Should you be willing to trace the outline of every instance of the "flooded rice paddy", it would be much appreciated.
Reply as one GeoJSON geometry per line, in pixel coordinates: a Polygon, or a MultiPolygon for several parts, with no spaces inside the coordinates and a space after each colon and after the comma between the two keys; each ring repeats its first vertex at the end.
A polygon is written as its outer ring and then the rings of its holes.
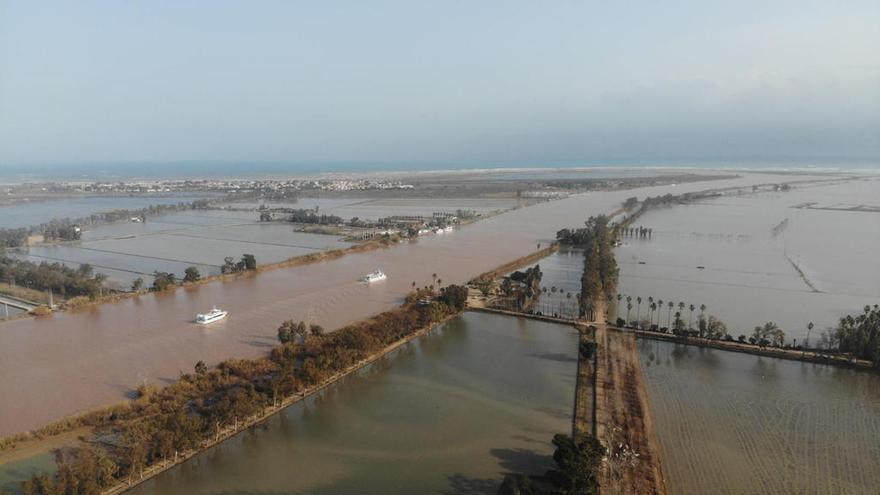
{"type": "Polygon", "coordinates": [[[313,209],[317,208],[319,212],[338,216],[346,220],[356,217],[363,219],[376,220],[384,217],[402,215],[414,215],[431,217],[434,212],[454,213],[459,209],[472,211],[483,215],[526,205],[527,201],[514,198],[442,198],[438,197],[418,198],[373,198],[369,197],[341,198],[305,197],[293,202],[255,202],[233,203],[234,206],[255,208],[262,204],[272,207],[279,207],[313,209]]]}
{"type": "Polygon", "coordinates": [[[746,175],[738,179],[643,188],[636,190],[589,193],[523,208],[483,220],[441,236],[430,236],[384,249],[352,254],[331,261],[270,271],[230,280],[61,313],[45,318],[27,318],[0,323],[0,397],[6,397],[0,408],[0,435],[26,430],[69,415],[130,397],[133,389],[145,382],[162,384],[173,380],[200,360],[212,365],[231,357],[263,356],[276,341],[277,326],[286,319],[305,320],[333,329],[398,305],[415,281],[419,285],[431,284],[435,273],[444,284],[465,282],[476,275],[534,251],[538,243],[547,246],[560,228],[580,225],[587,216],[615,211],[629,195],[654,195],[786,180],[787,176],[746,175]],[[193,323],[194,315],[216,305],[231,312],[229,318],[205,328],[193,323]],[[368,286],[357,280],[378,267],[389,275],[386,281],[368,286]]]}
{"type": "Polygon", "coordinates": [[[155,195],[104,197],[75,197],[24,202],[13,205],[0,205],[0,228],[15,228],[35,226],[57,218],[77,218],[86,217],[94,213],[120,209],[138,210],[152,205],[173,204],[193,201],[210,195],[178,194],[165,193],[160,195],[155,195]]]}
{"type": "Polygon", "coordinates": [[[218,275],[224,258],[230,256],[237,260],[245,253],[254,254],[259,263],[272,263],[311,253],[347,247],[351,244],[333,236],[296,232],[293,226],[280,223],[259,223],[255,212],[240,212],[216,210],[191,210],[184,212],[148,217],[147,223],[121,223],[97,226],[85,231],[81,241],[54,245],[27,248],[22,257],[32,261],[59,261],[72,266],[88,263],[97,271],[108,275],[110,286],[127,288],[135,278],[142,277],[149,286],[154,271],[167,271],[181,277],[187,267],[196,266],[203,275],[218,275]]]}
{"type": "Polygon", "coordinates": [[[444,324],[392,355],[314,396],[290,407],[268,421],[265,428],[253,428],[132,490],[133,494],[304,493],[316,494],[353,493],[496,493],[504,472],[515,471],[542,474],[552,466],[552,435],[570,431],[575,382],[577,334],[571,327],[496,315],[468,313],[444,324]]]}
{"type": "Polygon", "coordinates": [[[796,187],[789,192],[745,194],[650,211],[635,223],[654,229],[650,239],[626,239],[617,252],[620,275],[619,292],[633,297],[632,319],[636,318],[635,297],[642,296],[641,318],[661,318],[661,325],[666,325],[668,310],[649,316],[647,297],[707,307],[707,313],[714,314],[727,324],[729,333],[736,337],[767,321],[775,321],[785,331],[788,344],[795,338],[802,343],[807,336],[807,323],[816,324],[810,336],[811,343],[816,343],[821,331],[835,325],[842,315],[859,313],[864,305],[880,303],[880,258],[876,254],[880,241],[880,212],[797,208],[808,203],[846,208],[858,205],[880,206],[880,180],[796,187]]]}
{"type": "Polygon", "coordinates": [[[670,494],[740,494],[763,493],[831,494],[877,494],[880,481],[880,375],[834,367],[675,344],[661,341],[639,340],[640,358],[660,444],[670,494]]]}

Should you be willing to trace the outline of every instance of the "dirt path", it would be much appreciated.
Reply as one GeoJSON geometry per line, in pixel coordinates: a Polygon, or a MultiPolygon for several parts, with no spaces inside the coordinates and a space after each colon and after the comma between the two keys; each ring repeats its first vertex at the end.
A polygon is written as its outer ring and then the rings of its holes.
{"type": "Polygon", "coordinates": [[[665,479],[661,467],[659,442],[656,435],[637,352],[635,335],[608,330],[605,324],[603,308],[597,308],[596,337],[597,346],[596,359],[596,399],[597,403],[596,420],[596,436],[608,449],[608,457],[600,481],[604,493],[615,494],[667,494],[665,479]]]}

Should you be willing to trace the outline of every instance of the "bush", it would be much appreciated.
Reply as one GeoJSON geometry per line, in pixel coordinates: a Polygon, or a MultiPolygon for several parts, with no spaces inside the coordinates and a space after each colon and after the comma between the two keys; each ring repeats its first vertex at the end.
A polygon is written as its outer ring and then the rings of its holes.
{"type": "Polygon", "coordinates": [[[52,311],[48,306],[44,305],[40,305],[32,310],[31,313],[32,314],[36,316],[45,316],[49,315],[53,312],[52,311]]]}

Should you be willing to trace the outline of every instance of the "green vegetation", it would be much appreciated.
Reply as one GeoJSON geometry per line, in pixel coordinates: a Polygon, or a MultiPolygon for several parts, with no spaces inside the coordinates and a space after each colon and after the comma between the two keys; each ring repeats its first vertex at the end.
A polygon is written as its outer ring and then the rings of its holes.
{"type": "Polygon", "coordinates": [[[651,296],[644,300],[647,304],[647,310],[643,317],[641,310],[642,297],[637,297],[635,306],[631,305],[632,297],[617,294],[618,315],[621,311],[620,308],[625,298],[627,311],[626,318],[617,317],[616,326],[666,333],[672,333],[677,336],[690,337],[696,337],[717,340],[721,339],[730,341],[734,338],[729,334],[726,324],[716,317],[705,313],[707,306],[703,303],[698,308],[693,304],[687,305],[683,302],[674,303],[670,301],[665,305],[665,322],[664,326],[664,301],[651,296]],[[695,320],[696,328],[694,328],[694,311],[700,310],[695,320]],[[635,318],[631,318],[633,308],[635,308],[635,318]],[[672,313],[675,307],[679,307],[679,311],[672,313]]]}
{"type": "Polygon", "coordinates": [[[317,209],[295,209],[290,212],[290,215],[287,221],[294,223],[300,223],[326,225],[339,225],[346,222],[341,217],[334,215],[322,214],[318,214],[317,209]]]}
{"type": "Polygon", "coordinates": [[[553,455],[557,468],[547,472],[545,476],[534,481],[522,473],[513,473],[506,475],[498,492],[501,495],[590,495],[599,493],[597,474],[606,450],[597,439],[586,434],[576,441],[566,434],[556,434],[552,442],[556,448],[553,455]]]}
{"type": "Polygon", "coordinates": [[[135,218],[146,221],[147,215],[156,215],[193,209],[206,209],[209,205],[209,200],[201,199],[190,202],[183,202],[175,204],[160,204],[137,210],[119,209],[103,212],[95,213],[90,216],[72,219],[56,219],[46,223],[26,228],[0,229],[0,247],[14,248],[26,245],[28,237],[34,235],[43,235],[46,240],[55,240],[64,241],[79,240],[81,233],[79,226],[126,221],[135,218]]]}
{"type": "Polygon", "coordinates": [[[854,357],[871,361],[875,367],[880,368],[880,305],[876,304],[872,306],[866,305],[863,309],[863,313],[856,316],[849,315],[840,319],[838,326],[825,336],[826,347],[832,348],[836,347],[840,352],[846,353],[854,357]]]}
{"type": "Polygon", "coordinates": [[[58,460],[59,471],[52,477],[36,475],[22,486],[28,495],[93,494],[118,482],[132,481],[141,477],[147,467],[177,459],[182,454],[205,446],[283,403],[285,399],[309,390],[418,331],[460,311],[467,288],[451,285],[438,294],[429,289],[412,292],[401,307],[378,315],[370,320],[353,324],[328,334],[315,324],[306,335],[304,323],[285,322],[282,326],[296,332],[297,339],[285,339],[265,358],[245,360],[226,360],[210,371],[202,361],[195,365],[194,374],[184,374],[174,383],[166,387],[142,386],[138,391],[139,397],[130,403],[87,415],[78,420],[65,423],[71,426],[93,426],[100,441],[89,447],[72,449],[58,460]]]}
{"type": "Polygon", "coordinates": [[[611,297],[616,291],[619,272],[613,250],[615,237],[614,231],[609,225],[608,217],[604,215],[588,218],[584,228],[573,231],[564,229],[556,234],[560,242],[575,245],[584,249],[584,266],[581,279],[581,289],[579,298],[580,310],[580,315],[584,316],[593,310],[596,301],[611,297]]]}
{"type": "Polygon", "coordinates": [[[781,347],[784,345],[785,335],[784,331],[777,326],[774,322],[770,321],[761,326],[757,326],[754,328],[753,335],[749,338],[749,342],[763,348],[771,345],[775,347],[781,347]]]}
{"type": "Polygon", "coordinates": [[[240,260],[236,263],[233,257],[227,257],[224,259],[224,263],[221,267],[221,273],[225,274],[242,272],[248,270],[256,270],[257,264],[254,255],[250,254],[243,254],[240,260]]]}
{"type": "Polygon", "coordinates": [[[539,264],[522,271],[515,271],[503,279],[500,285],[500,290],[503,297],[498,300],[496,304],[504,309],[519,311],[529,311],[541,293],[540,283],[543,275],[539,264]]]}
{"type": "Polygon", "coordinates": [[[44,291],[48,290],[65,297],[87,296],[93,298],[99,295],[103,288],[106,278],[104,274],[94,273],[92,266],[88,264],[82,264],[76,270],[60,263],[54,263],[42,262],[38,264],[33,262],[2,256],[0,260],[0,282],[24,287],[35,290],[44,291]]]}
{"type": "Polygon", "coordinates": [[[188,283],[196,282],[201,279],[201,275],[197,267],[192,266],[187,268],[186,268],[183,280],[183,282],[188,283]]]}
{"type": "Polygon", "coordinates": [[[152,290],[159,292],[166,290],[176,285],[176,279],[174,273],[155,271],[153,277],[154,275],[154,282],[153,280],[152,290]]]}

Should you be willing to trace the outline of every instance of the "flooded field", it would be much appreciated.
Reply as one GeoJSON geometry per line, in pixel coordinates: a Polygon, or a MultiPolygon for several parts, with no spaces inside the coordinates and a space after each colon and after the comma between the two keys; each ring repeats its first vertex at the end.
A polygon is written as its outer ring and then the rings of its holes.
{"type": "Polygon", "coordinates": [[[189,202],[206,197],[206,195],[183,194],[177,195],[164,194],[166,195],[126,197],[79,197],[29,202],[12,205],[0,206],[0,228],[12,228],[27,227],[41,224],[56,218],[77,218],[89,216],[94,213],[119,209],[140,209],[153,205],[189,202]]]}
{"type": "Polygon", "coordinates": [[[639,352],[662,452],[670,494],[707,494],[793,493],[806,494],[876,494],[880,481],[880,377],[871,373],[649,340],[639,340],[639,352]]]}
{"type": "Polygon", "coordinates": [[[370,198],[326,198],[304,197],[295,202],[254,202],[232,203],[232,206],[255,208],[262,204],[272,207],[282,207],[312,209],[318,208],[319,213],[336,215],[346,220],[356,217],[363,219],[375,220],[384,217],[400,215],[414,215],[431,217],[434,212],[444,212],[453,213],[457,210],[471,210],[481,215],[526,205],[527,201],[514,198],[440,198],[436,197],[422,198],[384,198],[380,197],[370,198]]]}
{"type": "Polygon", "coordinates": [[[110,286],[127,288],[135,278],[142,277],[148,286],[152,280],[151,275],[155,270],[173,272],[180,278],[187,267],[195,266],[205,275],[219,274],[224,258],[230,256],[237,260],[244,253],[254,254],[259,263],[272,263],[315,252],[348,247],[351,243],[345,242],[334,236],[295,232],[293,226],[280,223],[258,223],[256,213],[213,210],[191,210],[184,212],[149,217],[147,223],[121,223],[97,226],[85,231],[82,241],[49,246],[29,247],[22,257],[36,262],[47,261],[60,261],[72,266],[89,263],[99,272],[108,274],[110,286]]]}
{"type": "MultiPolygon", "coordinates": [[[[789,192],[746,194],[649,212],[635,223],[654,229],[650,239],[629,239],[616,251],[620,270],[620,292],[633,297],[642,296],[641,318],[648,314],[647,297],[708,307],[706,311],[726,321],[730,335],[750,334],[752,327],[773,320],[785,331],[789,344],[795,337],[801,343],[807,336],[807,323],[815,323],[810,342],[816,343],[822,330],[835,325],[839,317],[860,312],[863,306],[880,302],[880,257],[875,255],[880,242],[880,212],[842,209],[860,205],[880,207],[880,181],[874,180],[830,185],[797,186],[789,192]],[[798,207],[809,203],[835,206],[835,210],[798,207]]],[[[661,324],[666,325],[668,311],[660,312],[661,324]]]]}
{"type": "Polygon", "coordinates": [[[278,324],[289,318],[313,321],[331,330],[397,305],[415,282],[419,285],[431,284],[435,273],[444,284],[465,282],[476,275],[534,251],[539,243],[546,246],[560,228],[580,225],[587,216],[614,211],[629,195],[655,195],[783,180],[787,178],[761,174],[728,180],[584,194],[516,210],[475,223],[442,236],[430,236],[384,249],[348,255],[332,261],[271,271],[167,293],[146,295],[125,301],[56,314],[48,318],[29,318],[0,323],[0,396],[9,398],[0,410],[0,435],[32,428],[74,413],[130,397],[133,389],[146,381],[161,384],[177,378],[182,370],[189,371],[199,359],[211,365],[230,357],[250,357],[264,354],[275,341],[278,324]],[[216,305],[231,312],[228,318],[207,328],[193,324],[194,315],[216,305]],[[378,268],[389,274],[386,281],[368,286],[358,281],[360,277],[378,268]]]}
{"type": "Polygon", "coordinates": [[[552,467],[552,435],[570,431],[575,378],[577,335],[570,327],[495,315],[469,313],[448,322],[380,362],[272,418],[265,426],[241,434],[131,491],[138,494],[285,493],[496,493],[504,472],[512,470],[540,474],[552,467]]]}

